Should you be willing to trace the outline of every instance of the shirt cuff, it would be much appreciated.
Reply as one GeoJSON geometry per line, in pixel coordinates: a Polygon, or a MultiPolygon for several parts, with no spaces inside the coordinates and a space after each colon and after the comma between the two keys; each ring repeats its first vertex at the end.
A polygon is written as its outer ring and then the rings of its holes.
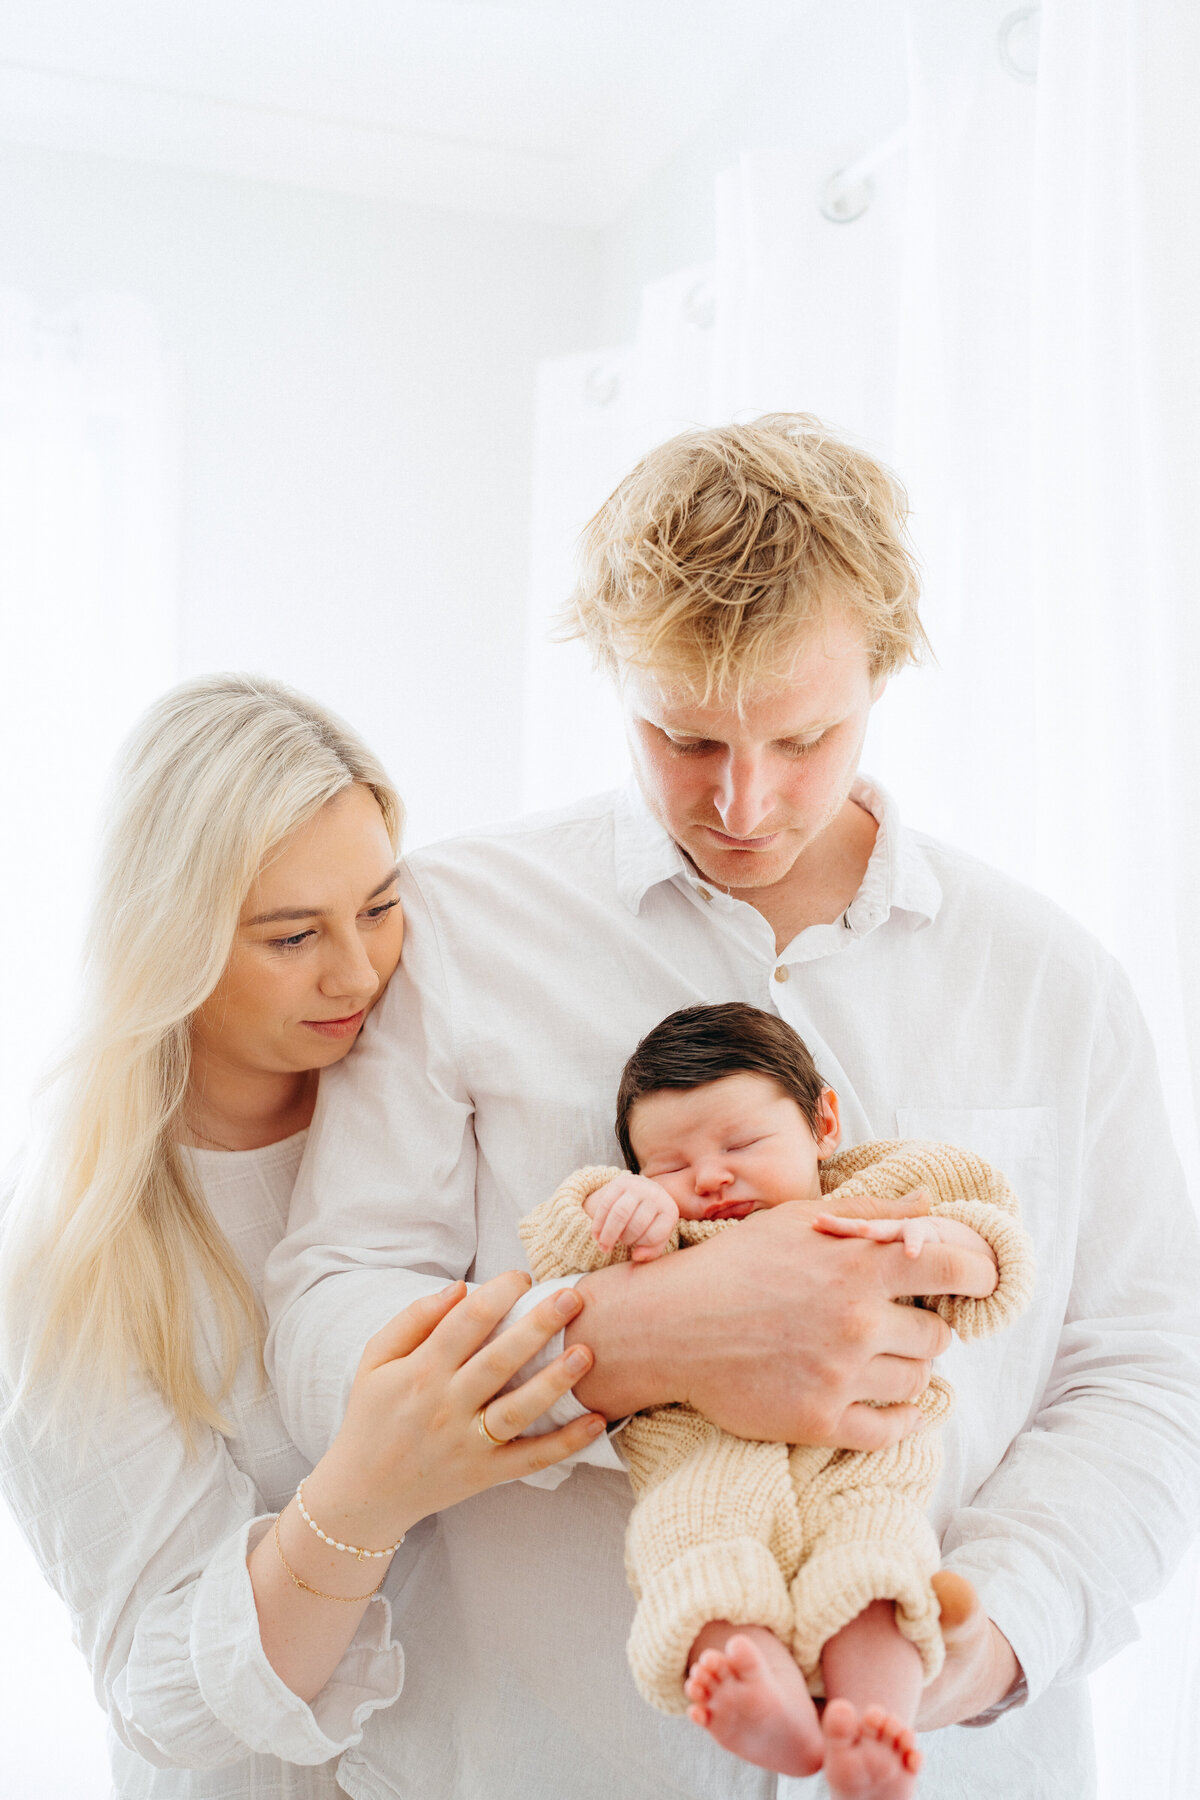
{"type": "MultiPolygon", "coordinates": [[[[624,1471],[624,1465],[611,1440],[611,1434],[628,1421],[622,1420],[609,1426],[609,1431],[560,1463],[520,1478],[528,1485],[552,1489],[564,1482],[577,1464],[585,1463],[598,1467],[624,1471]]],[[[573,1288],[583,1276],[582,1272],[536,1284],[515,1304],[492,1336],[514,1324],[547,1297],[563,1289],[573,1288]]],[[[527,1437],[543,1435],[585,1414],[587,1410],[570,1390],[557,1399],[522,1435],[527,1437]]],[[[510,1391],[553,1362],[564,1350],[565,1326],[522,1367],[501,1392],[510,1391]]]]}
{"type": "Polygon", "coordinates": [[[273,1513],[253,1520],[223,1543],[200,1577],[190,1633],[190,1648],[196,1679],[208,1708],[253,1751],[308,1765],[324,1762],[359,1743],[369,1714],[396,1701],[403,1683],[404,1664],[401,1646],[391,1639],[391,1606],[381,1595],[370,1601],[354,1637],[324,1688],[309,1705],[289,1689],[272,1667],[262,1646],[247,1558],[275,1521],[273,1513]]]}

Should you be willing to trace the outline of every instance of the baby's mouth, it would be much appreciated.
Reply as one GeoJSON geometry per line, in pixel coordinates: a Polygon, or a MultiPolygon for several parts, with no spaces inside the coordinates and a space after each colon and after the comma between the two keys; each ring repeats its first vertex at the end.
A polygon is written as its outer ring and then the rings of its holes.
{"type": "Polygon", "coordinates": [[[718,1219],[740,1219],[755,1211],[757,1203],[753,1200],[721,1201],[706,1209],[704,1217],[706,1222],[718,1219]]]}

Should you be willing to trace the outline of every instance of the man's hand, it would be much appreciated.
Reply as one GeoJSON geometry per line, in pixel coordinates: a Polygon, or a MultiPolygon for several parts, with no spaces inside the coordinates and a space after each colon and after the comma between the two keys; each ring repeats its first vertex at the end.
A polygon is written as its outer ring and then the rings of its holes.
{"type": "MultiPolygon", "coordinates": [[[[948,1347],[950,1329],[933,1313],[896,1302],[906,1297],[955,1293],[969,1277],[964,1251],[950,1244],[929,1244],[914,1262],[900,1245],[880,1245],[816,1233],[803,1209],[784,1205],[764,1211],[688,1251],[635,1268],[627,1264],[588,1274],[577,1284],[585,1309],[566,1334],[591,1346],[596,1365],[574,1390],[581,1404],[614,1418],[658,1404],[687,1400],[725,1429],[741,1437],[869,1450],[890,1445],[915,1427],[919,1415],[913,1401],[928,1383],[931,1359],[948,1347]]],[[[927,1211],[928,1201],[911,1195],[896,1204],[896,1217],[927,1211]]]]}
{"type": "Polygon", "coordinates": [[[1007,1695],[1021,1675],[1021,1668],[1006,1637],[985,1613],[974,1587],[964,1578],[949,1570],[936,1573],[931,1579],[941,1607],[941,1624],[947,1657],[941,1673],[923,1691],[916,1722],[917,1730],[928,1731],[969,1720],[990,1708],[1007,1695]]]}

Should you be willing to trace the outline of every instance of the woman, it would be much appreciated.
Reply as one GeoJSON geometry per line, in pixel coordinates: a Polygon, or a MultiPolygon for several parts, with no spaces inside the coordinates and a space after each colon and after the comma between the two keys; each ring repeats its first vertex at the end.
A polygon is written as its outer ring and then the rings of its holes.
{"type": "Polygon", "coordinates": [[[4,1225],[0,1303],[10,1400],[0,1441],[0,1480],[48,1576],[67,1603],[112,1727],[115,1790],[120,1799],[315,1800],[336,1794],[335,1761],[401,1688],[402,1658],[379,1587],[406,1532],[428,1513],[571,1454],[604,1427],[594,1415],[535,1440],[510,1442],[583,1373],[591,1358],[562,1357],[499,1401],[492,1399],[579,1305],[560,1295],[486,1344],[527,1283],[516,1271],[467,1294],[460,1282],[405,1310],[367,1346],[337,1440],[311,1473],[287,1438],[261,1368],[262,1265],[282,1231],[322,1068],[346,1055],[399,960],[404,926],[395,886],[401,806],[381,767],[347,727],[298,694],[255,677],[215,676],[184,685],[160,700],[132,736],[119,771],[88,945],[81,1026],[58,1072],[4,1225]]]}

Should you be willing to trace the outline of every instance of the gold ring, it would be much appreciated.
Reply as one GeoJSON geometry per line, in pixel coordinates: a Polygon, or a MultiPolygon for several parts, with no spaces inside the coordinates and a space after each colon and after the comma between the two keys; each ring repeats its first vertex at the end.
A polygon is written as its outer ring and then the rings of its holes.
{"type": "Polygon", "coordinates": [[[476,1424],[481,1435],[489,1444],[495,1447],[504,1447],[508,1441],[493,1435],[487,1426],[485,1417],[486,1405],[479,1409],[476,1415],[476,1424]]]}

